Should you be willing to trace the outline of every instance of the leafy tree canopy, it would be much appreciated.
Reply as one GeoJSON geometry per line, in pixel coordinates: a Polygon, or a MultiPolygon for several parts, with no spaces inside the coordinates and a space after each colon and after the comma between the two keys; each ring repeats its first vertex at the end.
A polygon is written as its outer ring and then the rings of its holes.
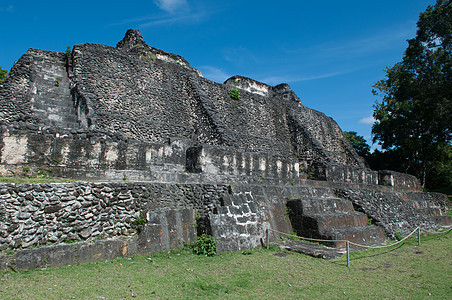
{"type": "Polygon", "coordinates": [[[434,6],[428,6],[425,12],[421,13],[417,26],[417,33],[416,37],[408,41],[408,46],[401,62],[386,70],[386,78],[377,82],[372,93],[382,95],[382,101],[375,104],[374,117],[376,121],[372,127],[373,141],[379,143],[383,149],[396,151],[404,160],[405,169],[396,171],[408,172],[419,177],[423,186],[428,181],[427,176],[431,176],[436,173],[435,168],[448,155],[444,154],[450,150],[452,115],[452,6],[451,0],[438,0],[434,6]]]}
{"type": "Polygon", "coordinates": [[[357,135],[357,132],[351,131],[345,132],[343,132],[345,136],[357,152],[359,155],[366,158],[370,155],[370,147],[367,143],[364,137],[357,135]]]}
{"type": "Polygon", "coordinates": [[[0,65],[0,83],[4,81],[7,75],[7,70],[2,69],[0,65]]]}

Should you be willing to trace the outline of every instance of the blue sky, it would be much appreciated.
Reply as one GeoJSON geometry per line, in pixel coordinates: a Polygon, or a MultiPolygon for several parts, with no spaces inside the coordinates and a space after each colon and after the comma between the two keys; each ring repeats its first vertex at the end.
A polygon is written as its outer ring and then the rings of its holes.
{"type": "Polygon", "coordinates": [[[128,28],[139,29],[148,44],[159,49],[181,55],[194,67],[200,70],[206,78],[220,83],[234,75],[242,75],[272,85],[287,82],[301,99],[305,106],[318,110],[334,118],[343,131],[356,131],[371,143],[372,104],[379,99],[371,94],[371,85],[384,77],[384,69],[400,61],[407,44],[406,40],[415,36],[418,17],[435,0],[411,0],[345,1],[330,0],[256,1],[160,0],[138,1],[28,1],[0,0],[0,7],[0,66],[7,70],[30,48],[64,52],[68,45],[94,43],[115,46],[123,37],[128,28]]]}

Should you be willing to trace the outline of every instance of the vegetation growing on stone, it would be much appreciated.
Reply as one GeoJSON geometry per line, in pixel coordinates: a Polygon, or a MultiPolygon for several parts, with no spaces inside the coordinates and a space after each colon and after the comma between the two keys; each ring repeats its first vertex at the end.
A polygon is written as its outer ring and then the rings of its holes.
{"type": "Polygon", "coordinates": [[[7,70],[2,69],[0,65],[0,83],[3,82],[6,78],[7,74],[7,70]]]}
{"type": "Polygon", "coordinates": [[[239,90],[234,88],[235,89],[231,89],[229,93],[229,95],[231,98],[231,99],[235,100],[239,100],[240,98],[240,92],[239,90]]]}

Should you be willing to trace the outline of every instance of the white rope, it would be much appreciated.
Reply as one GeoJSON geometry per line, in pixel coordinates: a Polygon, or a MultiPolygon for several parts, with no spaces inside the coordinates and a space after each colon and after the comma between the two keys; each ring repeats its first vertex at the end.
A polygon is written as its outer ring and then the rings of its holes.
{"type": "Polygon", "coordinates": [[[431,231],[423,229],[420,229],[424,232],[431,234],[439,234],[446,233],[452,230],[452,225],[448,225],[446,226],[441,226],[444,228],[448,228],[448,229],[441,231],[440,230],[436,231],[431,231]]]}
{"type": "Polygon", "coordinates": [[[399,241],[396,242],[388,245],[380,246],[368,246],[359,244],[349,241],[349,244],[364,248],[375,249],[379,249],[384,248],[391,247],[403,242],[404,241],[412,235],[418,230],[420,230],[420,228],[418,226],[417,228],[404,238],[399,241]]]}
{"type": "Polygon", "coordinates": [[[300,237],[295,235],[289,234],[282,232],[269,228],[269,230],[280,234],[297,238],[304,240],[319,242],[347,242],[352,245],[364,248],[375,249],[385,248],[394,246],[404,241],[412,235],[418,230],[422,230],[418,227],[407,236],[401,240],[389,245],[379,246],[370,246],[358,244],[347,240],[334,240],[316,239],[312,238],[300,237]]]}
{"type": "Polygon", "coordinates": [[[304,240],[320,242],[345,242],[348,240],[331,240],[317,239],[311,238],[301,237],[294,235],[285,233],[269,228],[269,230],[274,232],[288,236],[290,236],[298,238],[304,240]]]}
{"type": "Polygon", "coordinates": [[[442,226],[445,227],[450,227],[450,228],[444,231],[437,232],[433,232],[422,229],[419,226],[408,235],[399,241],[396,242],[388,245],[378,246],[369,246],[356,243],[346,240],[332,240],[318,239],[302,237],[282,232],[269,228],[269,230],[280,234],[297,238],[304,240],[310,241],[321,242],[347,242],[352,245],[359,247],[371,249],[379,249],[386,248],[394,246],[403,242],[410,237],[417,231],[422,231],[433,234],[437,234],[446,233],[452,230],[452,225],[447,225],[449,226],[442,226]]]}

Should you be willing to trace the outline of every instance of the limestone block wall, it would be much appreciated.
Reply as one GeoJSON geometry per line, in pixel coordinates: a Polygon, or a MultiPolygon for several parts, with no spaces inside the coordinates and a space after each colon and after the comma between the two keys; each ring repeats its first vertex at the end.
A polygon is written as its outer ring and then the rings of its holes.
{"type": "Polygon", "coordinates": [[[419,180],[415,176],[388,170],[383,170],[375,171],[368,168],[352,166],[350,165],[334,163],[327,163],[319,161],[316,161],[312,163],[310,170],[313,172],[316,179],[334,182],[338,182],[361,183],[373,185],[381,185],[391,187],[397,190],[421,192],[422,190],[419,180]]]}
{"type": "Polygon", "coordinates": [[[31,119],[31,105],[29,101],[29,93],[33,84],[33,57],[35,50],[30,48],[14,65],[4,82],[0,84],[0,119],[6,122],[11,122],[19,120],[26,120],[31,122],[36,121],[31,119]]]}
{"type": "Polygon", "coordinates": [[[253,248],[264,245],[264,241],[266,225],[265,211],[264,207],[260,207],[250,191],[238,192],[228,197],[224,197],[222,205],[209,214],[209,220],[212,231],[212,235],[216,237],[217,241],[217,248],[219,252],[234,251],[253,248]]]}
{"type": "Polygon", "coordinates": [[[53,176],[77,179],[139,180],[173,182],[187,181],[195,182],[206,181],[208,177],[216,178],[209,181],[243,181],[244,177],[249,177],[246,181],[262,180],[272,178],[280,180],[290,180],[298,178],[298,160],[274,155],[267,153],[246,152],[232,148],[206,145],[192,146],[194,141],[182,139],[168,139],[166,144],[148,143],[100,132],[86,131],[80,130],[76,132],[56,132],[49,129],[36,127],[33,131],[29,130],[33,125],[27,125],[28,129],[24,127],[17,128],[10,126],[3,126],[0,136],[0,175],[5,176],[53,176]],[[200,174],[202,178],[190,176],[185,180],[186,171],[200,174]]]}
{"type": "Polygon", "coordinates": [[[176,247],[183,241],[192,241],[195,231],[195,211],[202,216],[214,211],[214,207],[221,206],[220,198],[229,192],[227,186],[184,184],[104,183],[89,183],[76,182],[72,183],[38,184],[0,184],[0,249],[26,248],[54,243],[121,236],[136,236],[136,227],[132,224],[140,215],[145,216],[147,222],[138,243],[142,248],[150,251],[162,250],[176,247]]]}
{"type": "Polygon", "coordinates": [[[154,178],[154,173],[160,170],[179,172],[185,169],[186,158],[185,156],[186,150],[191,144],[191,140],[175,139],[167,139],[165,144],[148,143],[100,132],[85,131],[72,132],[68,131],[64,132],[29,125],[18,128],[7,126],[2,127],[0,138],[0,174],[4,176],[31,176],[42,175],[59,176],[77,179],[107,179],[120,180],[124,179],[145,180],[150,180],[154,178]]]}
{"type": "Polygon", "coordinates": [[[342,187],[340,188],[335,188],[335,193],[338,197],[352,201],[356,209],[365,213],[378,225],[384,227],[386,232],[394,238],[398,230],[406,235],[419,226],[423,229],[433,229],[442,224],[447,225],[451,219],[444,216],[450,206],[450,202],[446,195],[433,193],[411,192],[392,192],[369,188],[355,189],[348,187],[342,187]]]}
{"type": "MultiPolygon", "coordinates": [[[[375,225],[383,227],[388,234],[394,236],[398,230],[407,233],[419,226],[425,229],[437,228],[441,221],[451,221],[442,215],[448,210],[448,199],[442,194],[410,192],[395,192],[383,189],[373,189],[320,181],[316,185],[238,184],[230,185],[204,184],[122,183],[92,183],[18,184],[6,183],[0,184],[0,250],[11,249],[29,249],[10,256],[0,255],[0,268],[5,268],[14,260],[15,267],[26,268],[112,258],[119,255],[153,252],[172,248],[193,240],[201,228],[217,238],[217,246],[220,251],[231,251],[261,246],[265,241],[265,230],[269,228],[291,234],[293,230],[286,209],[286,203],[291,199],[311,198],[316,199],[341,198],[352,202],[355,209],[365,213],[375,225]],[[133,223],[140,215],[145,217],[147,224],[141,225],[139,235],[133,223]],[[29,248],[75,241],[89,242],[39,248],[35,250],[29,248]],[[96,239],[102,239],[102,243],[96,243],[96,239]]],[[[276,240],[281,235],[272,231],[269,239],[276,240]]]]}
{"type": "MultiPolygon", "coordinates": [[[[242,76],[234,76],[221,85],[205,79],[180,56],[148,46],[138,31],[130,30],[116,48],[102,45],[91,44],[75,45],[69,58],[63,53],[31,49],[16,63],[6,81],[0,85],[0,120],[2,124],[14,126],[23,131],[30,130],[27,142],[23,135],[17,137],[3,136],[4,153],[0,172],[20,172],[22,162],[41,164],[57,174],[65,174],[79,178],[86,176],[93,178],[117,179],[126,173],[125,178],[151,180],[158,168],[149,168],[149,144],[167,145],[169,139],[179,138],[202,144],[231,147],[245,152],[266,153],[270,156],[281,156],[287,159],[298,158],[300,171],[307,174],[313,171],[319,173],[319,178],[348,181],[375,183],[375,177],[371,171],[356,171],[348,167],[340,169],[336,164],[365,169],[367,164],[356,153],[345,138],[336,122],[323,114],[302,105],[300,100],[287,84],[281,84],[273,87],[242,76]],[[240,91],[240,99],[232,99],[228,93],[234,88],[240,91]],[[52,132],[56,137],[34,135],[43,130],[52,132]],[[320,164],[328,165],[329,174],[317,169],[320,164]],[[70,156],[69,163],[61,163],[66,152],[70,156]],[[55,160],[61,162],[54,166],[50,166],[55,160]],[[106,141],[102,141],[101,135],[107,136],[106,141]],[[9,166],[17,166],[16,171],[9,166]],[[67,128],[74,129],[68,133],[67,128]]],[[[402,176],[382,176],[380,181],[397,187],[399,178],[406,188],[415,186],[415,182],[402,176]]],[[[183,170],[184,162],[177,162],[173,169],[177,172],[183,170]]]]}
{"type": "Polygon", "coordinates": [[[298,178],[299,170],[298,160],[277,156],[272,156],[267,153],[246,152],[231,148],[206,145],[191,147],[187,151],[187,171],[197,173],[217,174],[221,175],[226,174],[238,176],[252,176],[264,178],[268,178],[293,179],[298,178]]]}
{"type": "Polygon", "coordinates": [[[75,46],[73,57],[73,71],[77,89],[77,94],[86,102],[87,116],[94,127],[99,129],[131,136],[144,141],[163,142],[165,138],[170,137],[190,138],[194,131],[197,121],[198,110],[196,101],[190,96],[190,86],[188,81],[192,71],[177,64],[157,59],[144,59],[137,55],[111,47],[100,45],[85,44],[75,46]]]}
{"type": "MultiPolygon", "coordinates": [[[[223,134],[225,141],[225,145],[234,146],[244,151],[265,152],[273,152],[280,155],[289,156],[292,150],[290,138],[290,133],[287,124],[287,112],[285,103],[278,98],[273,97],[273,91],[268,97],[249,89],[243,89],[242,82],[257,85],[255,86],[264,87],[264,85],[244,77],[234,76],[234,80],[228,79],[224,85],[218,84],[204,79],[201,81],[202,87],[211,103],[213,111],[220,117],[220,122],[228,129],[223,134]],[[238,88],[240,95],[240,99],[232,99],[229,94],[233,88],[238,88]]],[[[268,89],[272,88],[268,85],[268,89]]]]}
{"type": "Polygon", "coordinates": [[[412,191],[422,191],[421,187],[420,182],[415,176],[403,173],[401,173],[389,170],[380,170],[378,172],[379,180],[379,184],[387,186],[391,186],[397,189],[407,190],[412,191]]]}
{"type": "Polygon", "coordinates": [[[358,167],[343,164],[331,163],[316,162],[312,164],[312,169],[317,179],[335,182],[345,182],[362,183],[374,185],[379,185],[379,176],[378,171],[373,171],[368,168],[358,167]]]}

